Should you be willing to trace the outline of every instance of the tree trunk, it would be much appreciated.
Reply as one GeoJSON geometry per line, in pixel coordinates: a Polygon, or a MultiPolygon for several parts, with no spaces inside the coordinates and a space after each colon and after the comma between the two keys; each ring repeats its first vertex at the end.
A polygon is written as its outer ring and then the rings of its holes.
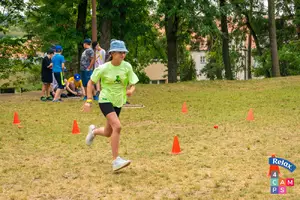
{"type": "MultiPolygon", "coordinates": [[[[252,67],[251,64],[252,64],[251,61],[252,55],[251,57],[252,51],[252,35],[250,30],[250,33],[248,35],[248,45],[247,58],[248,56],[247,61],[247,72],[248,70],[247,76],[248,74],[247,80],[252,79],[251,68],[252,67]]],[[[249,15],[252,16],[253,14],[253,0],[250,0],[249,2],[250,4],[250,8],[249,15]]],[[[250,25],[251,23],[251,18],[247,18],[247,21],[250,25]]]]}
{"type": "Polygon", "coordinates": [[[120,29],[119,34],[120,34],[119,37],[120,40],[124,40],[125,36],[126,24],[126,9],[123,8],[125,7],[121,7],[120,9],[119,7],[120,19],[120,27],[119,31],[120,29]]]}
{"type": "Polygon", "coordinates": [[[248,79],[252,79],[251,68],[252,63],[251,62],[252,46],[252,36],[250,32],[249,34],[248,43],[248,47],[247,58],[248,56],[247,62],[248,78],[248,79]]]}
{"type": "MultiPolygon", "coordinates": [[[[245,61],[242,65],[243,66],[244,74],[244,80],[247,80],[247,60],[248,56],[247,58],[247,52],[244,50],[243,50],[245,61]]],[[[238,71],[237,73],[236,71],[236,77],[237,75],[238,71]]]]}
{"type": "MultiPolygon", "coordinates": [[[[82,40],[86,37],[86,25],[87,7],[87,0],[81,0],[78,5],[78,14],[77,18],[76,29],[78,34],[82,40]]],[[[77,71],[81,70],[80,69],[80,63],[81,55],[83,51],[82,41],[80,41],[77,45],[78,51],[78,55],[77,71]]]]}
{"type": "Polygon", "coordinates": [[[167,41],[167,49],[168,65],[167,63],[168,71],[168,81],[169,83],[173,83],[177,82],[177,45],[177,36],[178,24],[179,20],[175,13],[173,16],[167,16],[166,14],[165,21],[165,26],[167,41]]]}
{"type": "MultiPolygon", "coordinates": [[[[248,19],[247,20],[246,24],[248,28],[250,31],[250,32],[254,39],[258,53],[261,57],[262,54],[262,51],[257,35],[252,26],[250,23],[249,21],[248,23],[248,19]]],[[[248,17],[247,15],[246,17],[247,19],[248,17]]]]}
{"type": "Polygon", "coordinates": [[[96,0],[92,0],[92,39],[93,43],[95,41],[97,41],[97,26],[96,11],[96,0]]]}
{"type": "Polygon", "coordinates": [[[101,23],[100,34],[101,32],[100,42],[100,46],[107,51],[109,50],[111,37],[112,21],[109,19],[103,19],[101,23]]]}
{"type": "Polygon", "coordinates": [[[275,17],[274,4],[274,0],[268,0],[268,10],[269,24],[269,28],[270,46],[272,62],[272,76],[275,77],[279,77],[280,75],[279,64],[277,46],[276,30],[275,17]]]}
{"type": "Polygon", "coordinates": [[[111,37],[112,33],[112,20],[111,13],[114,9],[112,0],[100,0],[102,1],[98,1],[97,8],[97,9],[99,13],[98,21],[101,23],[97,23],[101,26],[99,27],[100,33],[100,46],[107,51],[109,50],[111,37]]]}
{"type": "Polygon", "coordinates": [[[233,80],[233,78],[230,61],[229,48],[229,37],[227,23],[227,16],[224,10],[224,9],[226,1],[227,0],[220,0],[220,8],[223,9],[222,13],[221,14],[221,22],[222,40],[222,49],[223,61],[225,68],[225,78],[228,80],[233,80]]]}
{"type": "Polygon", "coordinates": [[[295,19],[296,29],[299,41],[300,39],[300,0],[295,0],[295,19]]]}
{"type": "Polygon", "coordinates": [[[219,67],[216,71],[216,79],[218,80],[222,80],[223,79],[222,75],[222,71],[219,67]]]}

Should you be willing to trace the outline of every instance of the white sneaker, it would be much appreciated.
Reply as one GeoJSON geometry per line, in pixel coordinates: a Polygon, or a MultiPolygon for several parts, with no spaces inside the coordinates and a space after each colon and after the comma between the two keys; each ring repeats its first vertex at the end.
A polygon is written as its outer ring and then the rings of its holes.
{"type": "Polygon", "coordinates": [[[113,169],[113,171],[117,171],[130,165],[131,161],[129,160],[125,160],[118,156],[112,163],[113,169]]]}
{"type": "Polygon", "coordinates": [[[95,125],[90,125],[88,131],[88,133],[86,137],[86,143],[87,145],[91,145],[93,141],[94,137],[93,129],[94,130],[96,128],[95,125]]]}

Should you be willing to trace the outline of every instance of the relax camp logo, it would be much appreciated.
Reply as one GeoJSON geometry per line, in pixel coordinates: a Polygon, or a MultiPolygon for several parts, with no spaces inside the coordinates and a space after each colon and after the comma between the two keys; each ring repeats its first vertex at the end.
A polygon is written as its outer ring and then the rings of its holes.
{"type": "Polygon", "coordinates": [[[270,167],[268,176],[270,177],[270,182],[271,188],[270,189],[271,194],[286,194],[287,192],[287,187],[291,187],[294,186],[294,178],[283,178],[280,173],[279,166],[285,168],[291,172],[294,172],[296,168],[296,166],[292,163],[282,158],[275,157],[274,153],[269,159],[269,163],[270,167]]]}

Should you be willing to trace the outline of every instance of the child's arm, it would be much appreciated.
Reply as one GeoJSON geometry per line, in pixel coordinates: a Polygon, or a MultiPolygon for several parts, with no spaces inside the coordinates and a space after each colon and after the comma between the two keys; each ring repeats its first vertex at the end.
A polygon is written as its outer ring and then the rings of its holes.
{"type": "Polygon", "coordinates": [[[95,83],[91,80],[89,80],[87,86],[87,95],[86,93],[87,97],[87,100],[90,100],[88,99],[92,100],[93,98],[93,93],[94,85],[95,83]]]}
{"type": "Polygon", "coordinates": [[[70,83],[67,81],[66,85],[66,89],[70,92],[75,95],[76,95],[78,94],[69,87],[70,83]]]}
{"type": "Polygon", "coordinates": [[[92,57],[90,58],[91,60],[89,67],[86,69],[91,70],[93,68],[95,61],[95,57],[92,57]]]}
{"type": "Polygon", "coordinates": [[[94,86],[95,83],[91,80],[90,79],[87,85],[87,99],[83,106],[83,109],[82,110],[86,112],[89,112],[91,109],[93,98],[93,93],[92,95],[94,86]]]}
{"type": "Polygon", "coordinates": [[[130,97],[133,93],[135,90],[135,85],[130,85],[126,92],[126,95],[130,97]]]}

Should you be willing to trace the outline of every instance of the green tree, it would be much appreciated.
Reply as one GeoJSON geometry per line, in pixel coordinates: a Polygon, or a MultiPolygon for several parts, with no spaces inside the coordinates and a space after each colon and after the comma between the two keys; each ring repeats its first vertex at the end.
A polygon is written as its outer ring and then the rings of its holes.
{"type": "Polygon", "coordinates": [[[79,2],[77,8],[77,15],[76,28],[76,32],[78,36],[77,47],[77,66],[78,70],[80,69],[80,65],[81,55],[84,49],[83,50],[82,40],[83,40],[88,37],[87,32],[86,26],[87,16],[87,10],[88,4],[87,0],[79,0],[79,2]],[[79,41],[79,38],[81,38],[81,41],[79,41]]]}
{"type": "Polygon", "coordinates": [[[70,71],[78,70],[79,64],[77,55],[81,54],[77,52],[80,48],[80,45],[79,45],[87,34],[85,27],[85,15],[84,10],[85,6],[84,4],[86,0],[79,0],[75,1],[67,0],[62,3],[57,1],[51,2],[44,0],[38,1],[30,0],[28,3],[26,14],[27,19],[25,25],[25,30],[31,35],[38,37],[42,45],[42,50],[45,51],[53,45],[59,44],[63,46],[63,54],[67,61],[67,66],[70,71]],[[82,13],[78,13],[78,9],[81,11],[83,9],[82,13]]]}
{"type": "MultiPolygon", "coordinates": [[[[20,87],[29,81],[32,83],[30,84],[36,83],[37,78],[33,72],[37,69],[36,64],[39,64],[39,60],[36,56],[36,51],[40,48],[35,42],[33,37],[29,42],[27,38],[12,38],[7,36],[0,39],[0,56],[0,71],[0,75],[1,83],[0,87],[6,87],[11,86],[20,87]],[[32,80],[27,80],[27,77],[30,78],[31,76],[32,80]],[[33,75],[29,76],[28,77],[28,73],[33,75]]],[[[38,66],[38,69],[40,69],[40,66],[38,66]]],[[[40,76],[40,73],[37,75],[40,76]]]]}
{"type": "MultiPolygon", "coordinates": [[[[180,46],[184,46],[191,43],[191,34],[196,33],[199,35],[204,35],[209,33],[212,22],[213,24],[214,13],[216,9],[209,1],[203,0],[198,0],[194,1],[190,0],[185,1],[173,0],[162,0],[158,2],[157,16],[160,21],[160,26],[165,29],[166,34],[167,46],[166,46],[168,61],[167,60],[168,75],[168,79],[169,83],[177,82],[178,69],[179,59],[182,55],[177,55],[184,52],[179,49],[180,46]]],[[[182,68],[179,68],[179,74],[181,73],[180,70],[182,68]]]]}
{"type": "Polygon", "coordinates": [[[259,60],[261,68],[266,70],[263,74],[264,75],[270,76],[269,71],[266,66],[266,59],[265,55],[270,55],[263,52],[268,50],[269,45],[267,36],[268,34],[267,29],[268,31],[268,20],[264,17],[267,13],[265,7],[264,2],[260,0],[230,0],[231,4],[232,4],[234,13],[237,18],[240,25],[245,25],[249,31],[248,31],[251,36],[254,40],[256,48],[253,52],[252,49],[252,41],[249,36],[248,43],[248,65],[247,63],[248,69],[248,78],[250,79],[252,75],[251,65],[251,56],[255,56],[255,60],[259,60]]]}
{"type": "Polygon", "coordinates": [[[195,63],[190,53],[191,52],[187,50],[185,45],[181,45],[180,47],[179,45],[179,51],[178,56],[179,54],[178,61],[179,71],[180,77],[180,81],[184,81],[195,80],[196,78],[196,74],[195,63]]]}
{"type": "Polygon", "coordinates": [[[300,49],[300,41],[298,40],[294,40],[296,41],[292,41],[287,44],[284,44],[282,48],[278,51],[280,64],[280,71],[282,76],[299,75],[300,73],[300,53],[299,55],[300,49]]]}
{"type": "Polygon", "coordinates": [[[208,79],[212,80],[217,79],[221,80],[222,78],[223,80],[222,71],[224,70],[224,66],[222,54],[222,50],[221,35],[219,34],[213,34],[213,33],[207,37],[207,43],[208,47],[207,52],[207,60],[208,62],[201,71],[201,73],[204,73],[208,79]]]}
{"type": "Polygon", "coordinates": [[[154,18],[149,11],[153,9],[153,1],[149,0],[143,0],[137,1],[129,0],[115,1],[117,0],[109,1],[105,0],[99,2],[97,6],[97,20],[99,25],[98,30],[100,30],[100,44],[104,49],[109,50],[110,39],[119,39],[124,40],[129,51],[129,53],[126,58],[133,66],[136,72],[140,71],[155,59],[161,60],[165,60],[164,44],[165,44],[163,37],[160,37],[159,30],[155,28],[154,18]],[[135,11],[139,9],[139,13],[135,11]]]}
{"type": "Polygon", "coordinates": [[[25,4],[23,0],[1,0],[0,3],[0,32],[3,32],[4,34],[8,32],[10,26],[13,26],[21,22],[22,22],[23,18],[21,11],[23,11],[24,10],[25,4]]]}
{"type": "Polygon", "coordinates": [[[300,38],[300,0],[294,0],[295,11],[295,15],[294,22],[296,24],[296,28],[298,37],[299,40],[300,38]]]}

